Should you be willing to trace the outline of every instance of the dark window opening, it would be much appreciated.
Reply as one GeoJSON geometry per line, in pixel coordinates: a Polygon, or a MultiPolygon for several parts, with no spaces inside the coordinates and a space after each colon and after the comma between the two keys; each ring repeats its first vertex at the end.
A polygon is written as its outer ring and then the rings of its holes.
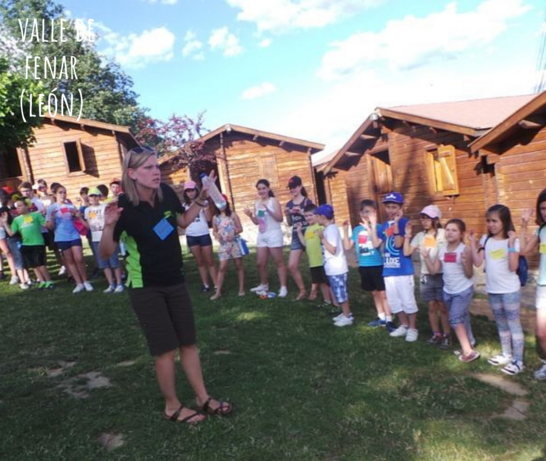
{"type": "Polygon", "coordinates": [[[81,152],[80,147],[78,142],[65,142],[64,145],[65,151],[68,167],[70,173],[74,172],[78,172],[83,170],[83,166],[81,160],[81,152]]]}

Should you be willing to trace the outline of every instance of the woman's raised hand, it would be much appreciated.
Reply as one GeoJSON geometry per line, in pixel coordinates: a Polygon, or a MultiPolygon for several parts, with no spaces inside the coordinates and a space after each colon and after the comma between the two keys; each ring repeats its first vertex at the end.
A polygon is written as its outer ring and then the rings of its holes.
{"type": "Polygon", "coordinates": [[[521,215],[522,224],[528,224],[532,215],[534,210],[532,208],[522,209],[522,217],[521,215]]]}
{"type": "Polygon", "coordinates": [[[123,208],[118,207],[118,203],[116,199],[107,204],[104,215],[105,225],[112,225],[116,224],[123,210],[123,208]]]}
{"type": "Polygon", "coordinates": [[[253,213],[251,209],[247,206],[243,209],[244,214],[251,218],[253,217],[253,213]]]}

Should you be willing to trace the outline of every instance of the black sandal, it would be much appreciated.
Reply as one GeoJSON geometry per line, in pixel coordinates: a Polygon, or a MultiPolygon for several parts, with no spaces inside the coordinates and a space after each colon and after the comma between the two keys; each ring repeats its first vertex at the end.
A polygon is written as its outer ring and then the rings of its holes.
{"type": "Polygon", "coordinates": [[[184,407],[183,403],[175,412],[171,415],[170,416],[165,413],[163,415],[164,419],[168,421],[179,423],[186,423],[192,425],[197,424],[203,420],[192,422],[190,420],[195,417],[202,414],[202,413],[203,412],[197,411],[190,415],[184,418],[179,420],[178,418],[184,407]]]}
{"type": "Polygon", "coordinates": [[[214,409],[210,408],[210,402],[214,399],[210,396],[200,408],[200,412],[201,411],[210,415],[217,416],[227,416],[231,413],[233,408],[231,404],[225,401],[217,400],[219,404],[218,408],[214,409]]]}

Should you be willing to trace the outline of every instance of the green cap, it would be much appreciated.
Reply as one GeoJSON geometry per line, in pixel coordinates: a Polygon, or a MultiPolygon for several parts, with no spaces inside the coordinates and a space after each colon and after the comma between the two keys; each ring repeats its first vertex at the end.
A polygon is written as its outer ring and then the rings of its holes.
{"type": "Polygon", "coordinates": [[[95,187],[96,188],[91,188],[88,192],[88,196],[96,195],[97,196],[102,196],[102,195],[99,189],[95,187]]]}

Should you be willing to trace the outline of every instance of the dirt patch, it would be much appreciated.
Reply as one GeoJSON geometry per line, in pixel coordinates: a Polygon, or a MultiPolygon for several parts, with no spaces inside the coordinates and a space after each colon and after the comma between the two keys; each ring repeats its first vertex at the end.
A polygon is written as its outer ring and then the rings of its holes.
{"type": "Polygon", "coordinates": [[[98,440],[101,445],[109,451],[120,447],[126,444],[123,438],[123,434],[102,433],[99,437],[98,440]]]}
{"type": "Polygon", "coordinates": [[[107,388],[112,386],[110,380],[99,372],[89,372],[89,373],[78,375],[65,381],[57,387],[61,389],[66,393],[77,399],[84,399],[90,397],[89,391],[99,388],[107,388]]]}
{"type": "Polygon", "coordinates": [[[123,361],[117,364],[116,366],[121,367],[128,367],[134,365],[136,362],[136,360],[126,360],[128,361],[123,361]]]}
{"type": "Polygon", "coordinates": [[[512,419],[512,420],[521,421],[526,419],[526,414],[530,405],[529,401],[522,399],[515,399],[512,403],[510,407],[502,414],[494,415],[493,417],[512,419]]]}
{"type": "Polygon", "coordinates": [[[46,376],[50,378],[54,378],[59,376],[63,374],[70,368],[71,368],[76,365],[76,362],[72,362],[58,361],[59,367],[46,370],[46,376]]]}
{"type": "Polygon", "coordinates": [[[229,355],[232,353],[228,350],[216,350],[218,351],[214,351],[213,354],[218,355],[229,355]]]}
{"type": "Polygon", "coordinates": [[[493,374],[485,373],[478,373],[476,374],[472,374],[472,376],[480,381],[498,388],[512,395],[520,397],[526,396],[528,392],[525,388],[518,383],[505,378],[502,376],[493,374]]]}

